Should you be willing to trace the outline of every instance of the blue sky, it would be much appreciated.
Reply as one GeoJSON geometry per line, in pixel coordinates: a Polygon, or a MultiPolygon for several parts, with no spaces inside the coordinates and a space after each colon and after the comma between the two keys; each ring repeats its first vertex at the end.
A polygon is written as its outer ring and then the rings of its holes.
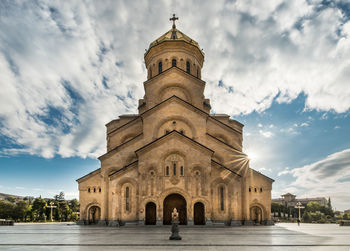
{"type": "Polygon", "coordinates": [[[142,56],[149,43],[171,28],[169,18],[174,11],[180,18],[177,27],[199,43],[206,55],[202,76],[207,83],[205,94],[210,100],[214,113],[226,113],[244,124],[244,148],[251,158],[251,166],[276,180],[273,186],[273,197],[278,197],[285,192],[291,192],[299,196],[330,196],[336,209],[350,209],[350,173],[350,20],[350,3],[346,1],[321,1],[317,0],[299,1],[140,1],[106,1],[102,3],[78,1],[0,1],[0,8],[0,192],[24,195],[51,197],[63,190],[69,199],[78,196],[76,179],[99,167],[99,163],[96,158],[105,152],[105,124],[124,113],[136,113],[138,99],[144,97],[142,82],[147,78],[142,56]]]}

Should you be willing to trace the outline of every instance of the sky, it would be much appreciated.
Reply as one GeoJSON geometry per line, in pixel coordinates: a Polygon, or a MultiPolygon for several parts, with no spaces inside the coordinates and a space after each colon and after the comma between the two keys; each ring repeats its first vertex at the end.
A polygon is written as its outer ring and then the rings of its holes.
{"type": "Polygon", "coordinates": [[[0,192],[21,195],[51,197],[63,190],[68,198],[78,198],[76,179],[100,167],[97,157],[106,152],[105,124],[122,114],[137,113],[138,100],[144,96],[143,83],[147,77],[143,56],[150,43],[171,28],[170,16],[175,12],[179,17],[177,28],[198,42],[205,53],[205,61],[201,77],[206,83],[205,97],[211,99],[212,113],[225,113],[244,124],[244,150],[251,158],[251,167],[274,179],[272,197],[277,198],[288,191],[300,197],[331,197],[333,206],[338,210],[350,209],[350,1],[297,0],[293,1],[267,0],[205,1],[9,1],[0,1],[0,192]]]}

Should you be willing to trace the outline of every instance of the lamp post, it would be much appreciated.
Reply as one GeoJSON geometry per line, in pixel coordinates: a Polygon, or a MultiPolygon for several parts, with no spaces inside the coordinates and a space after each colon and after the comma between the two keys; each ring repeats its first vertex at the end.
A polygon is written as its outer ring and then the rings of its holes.
{"type": "Polygon", "coordinates": [[[303,206],[302,205],[300,201],[298,202],[297,202],[296,206],[294,207],[298,209],[299,213],[298,222],[298,226],[301,220],[301,213],[300,209],[302,208],[306,208],[303,206]]]}
{"type": "Polygon", "coordinates": [[[54,206],[54,202],[51,201],[50,204],[51,205],[46,207],[50,208],[50,221],[52,222],[53,221],[52,214],[52,209],[57,207],[58,206],[54,206]]]}

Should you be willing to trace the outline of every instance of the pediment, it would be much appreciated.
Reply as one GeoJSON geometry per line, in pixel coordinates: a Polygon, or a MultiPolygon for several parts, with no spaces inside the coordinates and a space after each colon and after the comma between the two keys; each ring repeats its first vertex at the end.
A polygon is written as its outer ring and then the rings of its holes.
{"type": "Polygon", "coordinates": [[[138,149],[134,152],[138,155],[144,152],[146,152],[152,149],[160,146],[164,144],[169,144],[170,140],[172,143],[170,144],[176,144],[174,143],[178,144],[173,146],[180,147],[180,149],[182,144],[190,145],[193,149],[193,147],[205,152],[211,155],[215,152],[213,150],[190,138],[186,136],[175,130],[174,130],[157,139],[138,149]]]}

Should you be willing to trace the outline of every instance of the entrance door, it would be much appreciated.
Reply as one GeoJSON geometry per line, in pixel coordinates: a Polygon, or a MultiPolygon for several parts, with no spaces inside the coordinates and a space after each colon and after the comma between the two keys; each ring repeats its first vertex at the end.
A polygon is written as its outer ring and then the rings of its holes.
{"type": "Polygon", "coordinates": [[[148,225],[155,225],[156,223],[156,207],[155,203],[151,202],[150,202],[146,204],[146,215],[145,224],[148,225]]]}
{"type": "Polygon", "coordinates": [[[194,204],[194,224],[197,225],[205,225],[205,215],[204,204],[200,202],[198,202],[194,204]]]}
{"type": "Polygon", "coordinates": [[[250,208],[251,220],[256,224],[261,224],[262,220],[262,212],[261,208],[257,206],[254,206],[250,208]]]}
{"type": "Polygon", "coordinates": [[[97,224],[100,219],[101,210],[100,209],[98,206],[92,206],[89,210],[88,214],[88,218],[89,224],[97,224]]]}
{"type": "Polygon", "coordinates": [[[174,208],[176,208],[179,214],[179,220],[181,225],[186,225],[187,223],[187,212],[186,201],[183,196],[182,196],[178,194],[170,194],[164,199],[163,208],[163,224],[166,225],[170,225],[171,223],[171,212],[172,214],[174,208]]]}

